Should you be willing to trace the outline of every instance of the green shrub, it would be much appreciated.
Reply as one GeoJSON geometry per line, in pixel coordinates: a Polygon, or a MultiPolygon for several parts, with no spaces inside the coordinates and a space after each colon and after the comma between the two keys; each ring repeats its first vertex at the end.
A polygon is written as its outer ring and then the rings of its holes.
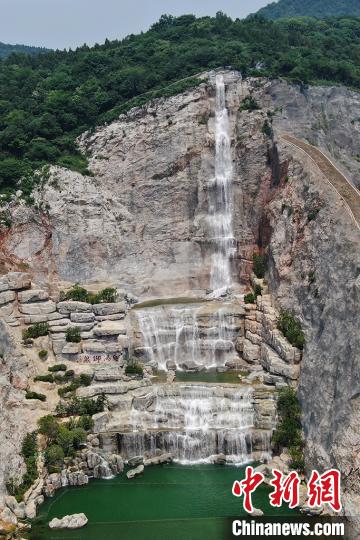
{"type": "Polygon", "coordinates": [[[37,435],[35,431],[30,433],[26,434],[23,440],[21,450],[21,455],[25,458],[33,457],[36,455],[37,451],[37,444],[36,439],[37,435]]]}
{"type": "Polygon", "coordinates": [[[118,294],[117,289],[113,288],[105,288],[96,295],[96,301],[93,303],[115,303],[117,300],[118,294]]]}
{"type": "Polygon", "coordinates": [[[265,120],[261,130],[263,134],[269,137],[273,136],[272,135],[272,129],[270,124],[268,120],[265,120]]]}
{"type": "Polygon", "coordinates": [[[73,440],[73,445],[74,449],[79,449],[80,446],[85,442],[86,438],[87,435],[85,430],[81,427],[77,427],[70,431],[71,432],[73,440]]]}
{"type": "Polygon", "coordinates": [[[92,430],[94,426],[94,422],[90,415],[84,415],[79,418],[77,424],[78,426],[86,431],[90,431],[92,430]]]}
{"type": "Polygon", "coordinates": [[[130,362],[132,363],[128,363],[125,368],[125,374],[128,375],[140,375],[142,376],[144,372],[142,366],[134,362],[130,362]]]}
{"type": "Polygon", "coordinates": [[[64,452],[61,446],[57,444],[54,444],[45,449],[45,462],[47,466],[51,465],[55,465],[61,463],[65,457],[64,452]]]}
{"type": "Polygon", "coordinates": [[[256,284],[255,286],[254,293],[256,297],[262,295],[262,288],[260,284],[256,284]]]}
{"type": "Polygon", "coordinates": [[[22,336],[24,340],[29,339],[35,339],[41,336],[47,336],[49,331],[49,327],[48,323],[37,323],[35,324],[30,326],[22,332],[22,336]]]}
{"type": "Polygon", "coordinates": [[[42,360],[46,360],[48,355],[48,351],[46,350],[40,350],[38,354],[39,358],[42,360]]]}
{"type": "Polygon", "coordinates": [[[266,270],[266,259],[265,255],[261,254],[258,254],[254,253],[253,256],[253,270],[256,277],[261,279],[264,278],[266,270]]]}
{"type": "Polygon", "coordinates": [[[67,366],[64,364],[56,364],[56,365],[48,367],[48,371],[51,372],[55,372],[64,371],[64,373],[67,369],[67,366]]]}
{"type": "Polygon", "coordinates": [[[253,96],[249,95],[250,96],[245,97],[241,104],[239,108],[239,111],[252,111],[260,109],[260,107],[253,96]]]}
{"type": "Polygon", "coordinates": [[[46,382],[53,383],[55,382],[54,377],[52,374],[47,374],[45,375],[39,375],[35,377],[34,376],[34,381],[37,382],[46,382]]]}
{"type": "Polygon", "coordinates": [[[84,288],[76,284],[69,290],[67,292],[61,291],[60,296],[60,301],[68,300],[79,301],[93,304],[102,303],[113,303],[117,301],[118,294],[117,289],[109,287],[102,290],[97,293],[92,293],[88,291],[84,288]]]}
{"type": "Polygon", "coordinates": [[[75,375],[75,374],[74,370],[70,370],[72,369],[66,371],[64,377],[67,379],[72,379],[75,375]]]}
{"type": "Polygon", "coordinates": [[[310,221],[315,220],[320,210],[318,209],[315,209],[311,210],[308,214],[308,221],[310,221]]]}
{"type": "Polygon", "coordinates": [[[256,295],[255,297],[254,293],[250,293],[244,296],[244,300],[245,304],[252,304],[256,302],[256,295]]]}
{"type": "Polygon", "coordinates": [[[59,389],[58,392],[59,396],[63,397],[67,394],[71,392],[75,392],[79,387],[84,386],[88,386],[90,385],[93,377],[87,374],[81,374],[78,376],[73,378],[72,382],[68,385],[64,387],[59,389]]]}
{"type": "Polygon", "coordinates": [[[81,341],[81,337],[80,328],[78,327],[70,327],[66,329],[66,341],[69,342],[76,343],[80,343],[81,341]]]}
{"type": "Polygon", "coordinates": [[[310,271],[312,272],[309,272],[308,276],[308,280],[310,284],[313,284],[316,280],[316,278],[315,271],[310,271]]]}
{"type": "Polygon", "coordinates": [[[48,442],[55,441],[57,437],[59,430],[59,422],[57,418],[52,415],[48,415],[41,417],[38,421],[38,429],[39,433],[45,436],[48,442]]]}
{"type": "Polygon", "coordinates": [[[85,288],[81,287],[77,284],[70,289],[70,290],[66,292],[62,291],[60,293],[60,301],[69,300],[84,302],[87,302],[88,292],[85,288]]]}
{"type": "Polygon", "coordinates": [[[104,411],[106,401],[106,397],[104,395],[100,395],[95,399],[74,397],[67,402],[62,402],[57,405],[56,410],[57,415],[61,417],[74,416],[93,416],[93,415],[104,411]]]}
{"type": "Polygon", "coordinates": [[[277,327],[284,335],[292,345],[302,350],[304,346],[305,342],[305,337],[303,332],[299,321],[295,319],[293,315],[287,310],[282,310],[277,320],[277,327]]]}
{"type": "Polygon", "coordinates": [[[272,441],[279,451],[280,448],[288,448],[291,459],[291,468],[304,472],[303,442],[301,428],[301,410],[295,390],[289,387],[281,390],[278,397],[277,408],[280,419],[278,426],[273,435],[272,441]]]}
{"type": "Polygon", "coordinates": [[[32,391],[27,391],[25,397],[27,399],[36,399],[44,402],[45,400],[46,402],[46,396],[43,394],[32,391]]]}

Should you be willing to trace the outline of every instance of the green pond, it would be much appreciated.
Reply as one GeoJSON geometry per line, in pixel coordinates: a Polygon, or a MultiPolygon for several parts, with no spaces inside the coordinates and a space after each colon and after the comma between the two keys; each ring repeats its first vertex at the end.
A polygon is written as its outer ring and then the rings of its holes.
{"type": "MultiPolygon", "coordinates": [[[[239,379],[239,375],[244,375],[244,372],[237,370],[230,370],[223,372],[218,372],[213,369],[199,372],[176,371],[176,376],[175,381],[178,382],[223,383],[240,384],[241,380],[239,379]]],[[[166,382],[167,372],[158,372],[152,380],[153,383],[160,382],[166,382]]]]}
{"type": "MultiPolygon", "coordinates": [[[[144,476],[128,480],[124,474],[110,480],[93,480],[86,486],[66,488],[59,490],[52,499],[47,499],[41,507],[28,538],[35,540],[96,540],[100,539],[111,540],[222,540],[226,538],[230,523],[227,517],[238,517],[246,515],[241,506],[242,499],[235,498],[231,492],[233,481],[243,479],[245,469],[231,466],[211,465],[183,466],[175,464],[146,468],[144,476]],[[51,530],[47,523],[53,518],[84,511],[90,521],[84,529],[72,530],[51,530]]],[[[285,507],[275,510],[270,506],[268,498],[270,490],[267,486],[260,485],[253,496],[254,507],[262,509],[267,516],[294,515],[294,512],[285,507]]]]}

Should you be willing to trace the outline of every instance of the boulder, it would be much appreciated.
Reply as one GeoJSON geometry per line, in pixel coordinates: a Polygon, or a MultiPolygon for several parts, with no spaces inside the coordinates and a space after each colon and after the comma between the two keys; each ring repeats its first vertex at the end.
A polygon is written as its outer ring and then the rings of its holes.
{"type": "Polygon", "coordinates": [[[83,312],[89,313],[93,311],[93,306],[90,304],[84,302],[72,301],[62,301],[57,304],[57,308],[59,313],[68,315],[72,313],[85,313],[83,312]]]}
{"type": "Polygon", "coordinates": [[[134,478],[136,476],[142,475],[144,471],[144,465],[139,465],[139,466],[133,469],[129,470],[126,474],[127,478],[130,479],[134,478]]]}
{"type": "Polygon", "coordinates": [[[12,291],[6,291],[0,293],[0,306],[7,304],[14,301],[15,299],[15,293],[12,291]]]}
{"type": "Polygon", "coordinates": [[[0,520],[11,524],[16,525],[18,520],[17,519],[16,515],[7,507],[5,507],[0,514],[0,520]]]}
{"type": "Polygon", "coordinates": [[[88,519],[84,513],[77,513],[79,514],[67,515],[60,519],[56,518],[52,519],[49,523],[49,527],[52,529],[76,529],[84,527],[88,523],[88,519]]]}
{"type": "Polygon", "coordinates": [[[259,345],[253,344],[250,340],[246,339],[245,338],[243,345],[243,356],[246,361],[252,364],[257,362],[257,361],[260,357],[260,349],[259,345]]]}
{"type": "Polygon", "coordinates": [[[136,467],[139,465],[144,464],[144,460],[143,456],[136,456],[134,457],[129,459],[127,463],[129,467],[136,467]]]}
{"type": "Polygon", "coordinates": [[[173,457],[171,453],[167,453],[156,456],[145,460],[144,463],[145,466],[157,465],[161,464],[170,463],[173,461],[173,457]]]}
{"type": "Polygon", "coordinates": [[[94,321],[95,317],[94,313],[86,312],[84,312],[80,313],[74,312],[70,313],[70,318],[72,322],[77,323],[89,323],[94,321]]]}
{"type": "MultiPolygon", "coordinates": [[[[51,320],[50,319],[48,323],[51,330],[53,329],[51,328],[62,326],[66,326],[70,325],[70,319],[68,318],[60,318],[62,319],[51,320]]],[[[63,330],[65,330],[64,328],[63,330]]]]}
{"type": "Polygon", "coordinates": [[[89,480],[88,476],[82,471],[74,471],[76,472],[72,472],[68,473],[68,481],[69,485],[74,486],[79,485],[77,486],[88,484],[89,480]]]}
{"type": "Polygon", "coordinates": [[[0,292],[8,291],[9,289],[9,284],[6,276],[2,276],[0,279],[0,292]]]}
{"type": "Polygon", "coordinates": [[[86,456],[87,462],[89,469],[94,469],[97,465],[101,464],[102,460],[101,456],[98,454],[94,452],[89,451],[86,456]]]}
{"type": "Polygon", "coordinates": [[[81,352],[81,344],[79,343],[66,342],[63,347],[62,350],[62,354],[77,354],[81,352]]]}
{"type": "Polygon", "coordinates": [[[18,299],[20,303],[33,303],[38,302],[45,301],[49,299],[49,294],[47,291],[38,289],[32,289],[24,291],[18,293],[18,299]]]}
{"type": "Polygon", "coordinates": [[[108,303],[94,304],[93,306],[93,310],[96,315],[101,316],[111,315],[121,313],[125,313],[126,309],[126,305],[125,302],[117,302],[115,303],[108,303]]]}
{"type": "Polygon", "coordinates": [[[14,290],[26,289],[30,287],[31,285],[31,279],[29,274],[28,273],[20,272],[11,272],[6,275],[9,289],[14,290]]]}
{"type": "Polygon", "coordinates": [[[94,380],[102,382],[107,381],[117,381],[122,379],[123,375],[123,370],[117,365],[106,365],[100,367],[95,370],[94,376],[94,380]]]}
{"type": "Polygon", "coordinates": [[[116,454],[109,455],[108,462],[114,474],[120,474],[124,469],[124,462],[121,456],[116,454]]]}
{"type": "Polygon", "coordinates": [[[94,334],[97,336],[117,336],[121,334],[126,334],[127,330],[125,323],[122,321],[103,321],[98,324],[94,329],[94,334]]]}
{"type": "Polygon", "coordinates": [[[226,456],[222,453],[215,455],[213,459],[213,463],[216,464],[222,464],[220,465],[226,464],[226,456]]]}
{"type": "Polygon", "coordinates": [[[31,500],[26,504],[25,508],[26,516],[28,519],[34,519],[36,516],[36,504],[34,500],[31,500]]]}
{"type": "Polygon", "coordinates": [[[260,509],[254,508],[252,512],[249,515],[253,517],[260,517],[264,515],[264,512],[260,509]]]}
{"type": "Polygon", "coordinates": [[[51,313],[56,311],[56,305],[53,301],[49,300],[50,301],[41,302],[30,304],[19,304],[19,311],[24,314],[29,315],[43,315],[51,313]]]}

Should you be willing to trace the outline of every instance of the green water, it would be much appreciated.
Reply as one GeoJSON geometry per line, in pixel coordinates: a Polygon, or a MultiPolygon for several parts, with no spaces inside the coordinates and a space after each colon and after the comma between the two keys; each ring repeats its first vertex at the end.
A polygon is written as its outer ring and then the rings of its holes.
{"type": "MultiPolygon", "coordinates": [[[[230,492],[235,479],[243,479],[245,469],[237,467],[209,465],[187,466],[171,465],[146,468],[144,476],[128,480],[124,474],[111,480],[93,480],[86,486],[60,489],[52,499],[47,499],[40,509],[38,524],[34,523],[30,538],[34,540],[96,540],[100,539],[115,540],[224,540],[230,523],[223,518],[245,516],[240,499],[235,498],[230,492]],[[47,524],[53,518],[84,511],[90,521],[85,528],[76,530],[50,530],[47,524]]],[[[263,510],[266,515],[295,515],[288,508],[274,509],[269,505],[268,495],[271,489],[261,484],[253,496],[254,506],[263,510]]]]}
{"type": "Polygon", "coordinates": [[[203,298],[189,297],[174,297],[172,298],[167,298],[153,299],[142,302],[134,305],[132,309],[135,310],[161,306],[164,305],[179,305],[194,304],[205,303],[207,300],[203,298]]]}
{"type": "MultiPolygon", "coordinates": [[[[207,371],[196,372],[180,371],[176,371],[176,375],[175,382],[188,382],[211,383],[223,383],[240,384],[241,382],[238,376],[245,373],[237,370],[229,370],[225,372],[219,373],[215,370],[205,370],[207,371]]],[[[163,371],[163,372],[158,371],[152,379],[152,383],[159,383],[166,382],[167,372],[163,371]]]]}

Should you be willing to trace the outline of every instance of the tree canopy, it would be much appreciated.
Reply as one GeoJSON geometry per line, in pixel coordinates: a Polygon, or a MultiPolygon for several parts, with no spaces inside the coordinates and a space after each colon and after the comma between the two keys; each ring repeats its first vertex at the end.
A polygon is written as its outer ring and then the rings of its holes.
{"type": "Polygon", "coordinates": [[[7,44],[0,42],[0,58],[5,58],[11,54],[15,53],[37,54],[49,51],[49,49],[40,47],[29,46],[16,44],[15,45],[7,44]]]}
{"type": "Polygon", "coordinates": [[[276,19],[288,17],[311,16],[311,17],[322,18],[341,15],[349,15],[360,16],[360,0],[279,0],[268,5],[258,11],[257,14],[267,18],[268,19],[276,19]]]}
{"type": "Polygon", "coordinates": [[[75,140],[82,132],[106,121],[110,121],[133,106],[142,104],[150,98],[176,93],[199,82],[196,78],[185,79],[207,69],[222,66],[231,66],[246,75],[281,77],[304,83],[340,83],[356,88],[360,88],[360,18],[344,17],[321,20],[305,18],[270,21],[258,16],[234,21],[220,11],[215,17],[196,18],[193,14],[174,17],[165,14],[147,32],[129,36],[120,41],[108,41],[90,48],[85,45],[74,51],[53,51],[34,56],[16,53],[0,61],[0,190],[20,188],[31,193],[33,170],[47,163],[59,164],[86,173],[86,158],[78,153],[75,140]]]}

